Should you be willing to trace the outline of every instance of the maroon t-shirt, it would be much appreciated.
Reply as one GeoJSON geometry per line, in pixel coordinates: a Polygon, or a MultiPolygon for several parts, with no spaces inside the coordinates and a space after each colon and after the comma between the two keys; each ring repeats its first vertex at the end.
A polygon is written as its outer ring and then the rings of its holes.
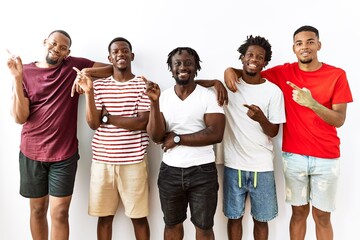
{"type": "Polygon", "coordinates": [[[73,67],[80,69],[94,66],[94,62],[84,58],[78,58],[69,56],[59,66],[52,68],[39,68],[34,63],[24,64],[23,73],[23,84],[25,96],[30,99],[30,114],[22,129],[20,149],[24,155],[31,159],[41,161],[54,162],[66,159],[72,156],[78,150],[77,127],[77,111],[79,95],[77,93],[71,98],[71,89],[77,74],[73,67]]]}

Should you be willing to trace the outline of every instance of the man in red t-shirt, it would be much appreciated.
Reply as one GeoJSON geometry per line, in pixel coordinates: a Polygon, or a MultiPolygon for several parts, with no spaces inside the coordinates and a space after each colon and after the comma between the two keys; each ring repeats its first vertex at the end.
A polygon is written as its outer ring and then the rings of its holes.
{"type": "MultiPolygon", "coordinates": [[[[77,94],[72,98],[71,93],[77,73],[71,68],[76,67],[80,69],[95,67],[104,67],[103,75],[112,73],[112,67],[107,64],[94,62],[88,59],[70,56],[71,39],[68,33],[62,30],[54,30],[43,42],[45,53],[43,60],[23,65],[20,57],[15,56],[10,53],[7,63],[10,73],[13,79],[12,115],[16,123],[22,124],[22,129],[19,159],[20,175],[20,195],[30,199],[30,226],[33,239],[48,239],[49,233],[47,219],[48,206],[50,205],[51,227],[51,239],[69,239],[69,224],[68,220],[69,208],[73,191],[77,166],[77,162],[79,158],[77,132],[77,111],[79,95],[77,94]]],[[[91,70],[87,70],[88,74],[94,75],[91,70]]]]}

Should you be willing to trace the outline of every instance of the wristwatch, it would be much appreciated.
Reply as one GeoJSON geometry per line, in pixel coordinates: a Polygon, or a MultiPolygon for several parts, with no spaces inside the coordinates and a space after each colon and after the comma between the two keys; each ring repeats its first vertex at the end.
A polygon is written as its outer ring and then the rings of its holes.
{"type": "Polygon", "coordinates": [[[180,143],[181,139],[179,135],[175,135],[173,139],[173,140],[176,145],[180,143]]]}
{"type": "Polygon", "coordinates": [[[109,113],[107,113],[101,117],[103,118],[101,119],[102,123],[107,124],[108,124],[109,118],[109,113]]]}

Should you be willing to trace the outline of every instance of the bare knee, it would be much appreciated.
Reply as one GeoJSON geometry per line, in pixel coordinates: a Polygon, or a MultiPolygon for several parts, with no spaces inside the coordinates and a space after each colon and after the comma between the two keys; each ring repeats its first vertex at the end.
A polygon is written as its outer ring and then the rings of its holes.
{"type": "Polygon", "coordinates": [[[314,220],[317,225],[323,226],[325,227],[330,225],[331,223],[331,213],[329,212],[325,212],[318,209],[314,207],[312,208],[312,212],[313,218],[314,220]]]}
{"type": "Polygon", "coordinates": [[[146,226],[148,225],[148,221],[146,217],[142,217],[144,218],[131,218],[131,220],[134,226],[146,226]]]}
{"type": "Polygon", "coordinates": [[[113,221],[114,217],[112,214],[111,216],[99,217],[98,220],[98,225],[103,227],[108,226],[108,227],[110,226],[111,228],[113,221]]]}
{"type": "Polygon", "coordinates": [[[295,220],[300,221],[304,221],[306,220],[308,216],[310,211],[309,204],[301,206],[292,206],[292,219],[295,220]]]}

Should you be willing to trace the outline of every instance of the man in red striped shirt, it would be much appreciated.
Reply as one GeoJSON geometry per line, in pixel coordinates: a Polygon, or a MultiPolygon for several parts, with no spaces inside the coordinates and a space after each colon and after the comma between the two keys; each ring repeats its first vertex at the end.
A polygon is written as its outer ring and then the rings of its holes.
{"type": "Polygon", "coordinates": [[[147,217],[149,211],[148,206],[148,192],[147,149],[149,138],[145,130],[148,121],[150,106],[150,101],[145,92],[146,86],[144,77],[138,77],[133,74],[131,68],[131,62],[135,59],[131,44],[126,38],[118,37],[112,40],[108,47],[109,61],[113,66],[113,75],[107,78],[92,81],[87,75],[79,72],[76,81],[84,91],[86,98],[86,119],[88,124],[95,132],[92,142],[93,157],[92,161],[89,203],[89,215],[98,216],[97,234],[99,239],[111,239],[112,233],[112,222],[117,211],[120,200],[124,206],[126,215],[132,220],[136,239],[150,239],[150,232],[147,217]]]}

